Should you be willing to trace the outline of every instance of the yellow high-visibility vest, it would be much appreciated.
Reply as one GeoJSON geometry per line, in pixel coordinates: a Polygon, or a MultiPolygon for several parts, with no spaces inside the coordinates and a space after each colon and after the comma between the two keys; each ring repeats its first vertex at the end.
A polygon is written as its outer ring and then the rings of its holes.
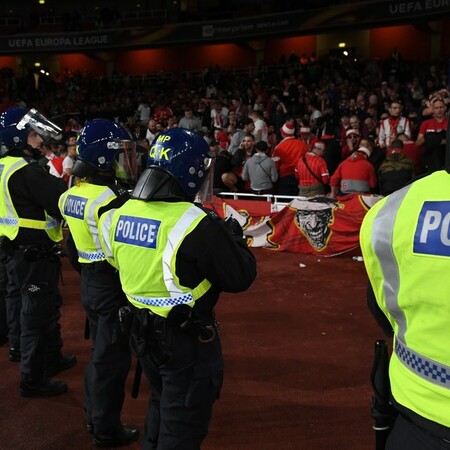
{"type": "Polygon", "coordinates": [[[368,212],[363,222],[360,233],[360,242],[366,268],[378,304],[389,320],[394,330],[394,346],[389,369],[392,394],[397,402],[425,418],[450,428],[450,225],[450,175],[443,170],[427,176],[379,201],[368,212]]]}
{"type": "Polygon", "coordinates": [[[107,212],[100,218],[99,234],[106,257],[119,271],[122,288],[130,302],[138,308],[147,308],[156,314],[166,317],[173,306],[184,304],[193,307],[196,301],[210,289],[211,283],[205,279],[194,288],[182,286],[177,276],[175,267],[178,249],[186,236],[195,228],[206,215],[204,211],[191,203],[185,202],[170,203],[166,202],[145,202],[138,200],[130,200],[120,208],[107,212]]]}
{"type": "Polygon", "coordinates": [[[98,224],[99,220],[98,213],[100,208],[108,204],[118,196],[109,187],[102,185],[96,185],[82,181],[61,195],[59,202],[60,211],[67,223],[76,246],[78,254],[78,261],[82,263],[90,263],[105,260],[105,256],[101,246],[98,234],[98,224]]]}
{"type": "Polygon", "coordinates": [[[59,242],[63,239],[62,228],[60,220],[53,218],[44,211],[45,215],[45,220],[39,220],[20,217],[19,216],[13,204],[9,189],[9,181],[11,176],[29,163],[24,158],[20,157],[6,156],[0,159],[0,236],[4,236],[13,241],[16,237],[20,228],[27,228],[45,231],[49,238],[55,242],[59,242]]]}

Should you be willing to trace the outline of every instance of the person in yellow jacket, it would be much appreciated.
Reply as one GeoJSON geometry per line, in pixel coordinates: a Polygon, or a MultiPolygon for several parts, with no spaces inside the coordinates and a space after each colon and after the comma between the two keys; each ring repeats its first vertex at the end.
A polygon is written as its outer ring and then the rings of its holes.
{"type": "Polygon", "coordinates": [[[89,323],[92,348],[84,379],[84,399],[88,431],[94,435],[93,444],[98,447],[116,447],[130,444],[138,439],[138,429],[123,426],[121,422],[121,412],[125,395],[125,384],[130,367],[131,355],[128,343],[119,331],[118,311],[120,307],[126,304],[126,298],[122,290],[118,273],[107,261],[100,244],[98,233],[98,223],[102,214],[111,209],[121,207],[129,198],[129,193],[122,185],[117,183],[117,179],[132,184],[136,174],[136,156],[134,143],[126,130],[108,119],[94,119],[87,122],[78,135],[77,144],[77,157],[72,173],[75,177],[76,183],[60,197],[59,204],[61,212],[69,227],[70,237],[67,241],[68,252],[71,256],[71,261],[77,260],[74,265],[80,269],[81,277],[81,298],[89,323]]]}
{"type": "Polygon", "coordinates": [[[13,284],[21,290],[21,304],[11,310],[20,311],[20,349],[10,348],[10,359],[20,360],[21,379],[19,392],[21,396],[32,397],[54,396],[66,392],[68,388],[66,382],[52,379],[56,374],[75,365],[76,357],[72,354],[63,356],[61,351],[63,344],[61,337],[59,320],[62,301],[58,287],[61,271],[59,255],[62,238],[61,216],[58,207],[58,198],[68,188],[62,181],[50,175],[37,161],[40,156],[39,150],[44,138],[57,137],[62,131],[34,109],[10,108],[0,114],[0,233],[4,252],[11,258],[14,268],[11,272],[14,276],[13,284]]]}
{"type": "Polygon", "coordinates": [[[363,222],[360,233],[361,248],[372,291],[368,295],[369,306],[378,322],[387,333],[394,333],[393,349],[389,365],[389,378],[391,389],[392,404],[398,413],[386,443],[386,450],[408,449],[419,450],[450,449],[450,304],[449,300],[450,286],[448,275],[450,271],[450,174],[443,170],[420,179],[380,200],[369,210],[363,222]]]}
{"type": "Polygon", "coordinates": [[[139,357],[152,392],[145,424],[144,449],[200,449],[200,445],[207,433],[213,405],[221,390],[223,375],[223,361],[219,331],[214,312],[221,291],[232,292],[246,291],[256,277],[256,260],[242,237],[242,229],[234,219],[227,224],[214,213],[193,202],[210,172],[209,146],[201,136],[182,128],[171,128],[159,134],[150,147],[147,168],[140,177],[129,201],[118,209],[109,211],[101,217],[99,231],[103,249],[108,260],[118,269],[122,285],[130,306],[122,310],[125,323],[129,321],[131,349],[139,357]]]}

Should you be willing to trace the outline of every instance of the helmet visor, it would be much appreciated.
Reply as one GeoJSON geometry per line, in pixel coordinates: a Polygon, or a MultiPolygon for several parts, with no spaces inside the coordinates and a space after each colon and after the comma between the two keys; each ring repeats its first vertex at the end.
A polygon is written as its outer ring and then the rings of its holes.
{"type": "Polygon", "coordinates": [[[62,129],[55,124],[51,122],[35,109],[31,109],[19,122],[16,126],[17,130],[22,130],[28,127],[30,128],[42,137],[44,140],[52,138],[58,140],[62,138],[62,129]]]}
{"type": "Polygon", "coordinates": [[[136,149],[136,143],[131,140],[116,140],[108,143],[108,148],[114,149],[118,152],[113,165],[113,169],[117,180],[123,185],[129,188],[133,188],[136,183],[138,175],[138,169],[136,149]]]}
{"type": "Polygon", "coordinates": [[[203,183],[196,196],[195,201],[201,204],[210,203],[212,200],[213,195],[214,173],[215,159],[207,156],[204,160],[204,170],[208,172],[203,183]]]}

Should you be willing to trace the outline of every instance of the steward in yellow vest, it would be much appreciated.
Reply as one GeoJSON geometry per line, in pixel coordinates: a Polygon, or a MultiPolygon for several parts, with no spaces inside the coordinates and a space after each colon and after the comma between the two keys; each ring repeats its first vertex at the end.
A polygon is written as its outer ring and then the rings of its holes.
{"type": "Polygon", "coordinates": [[[375,204],[368,212],[361,227],[360,242],[366,268],[377,305],[371,305],[372,310],[386,331],[393,330],[394,338],[389,374],[393,403],[399,414],[387,442],[386,449],[450,449],[450,283],[448,275],[450,271],[450,175],[444,171],[438,171],[395,192],[375,204]],[[377,310],[382,312],[388,322],[377,314],[377,310]]]}
{"type": "Polygon", "coordinates": [[[147,413],[143,448],[174,448],[199,449],[202,441],[207,435],[213,404],[220,394],[223,376],[223,361],[218,326],[213,312],[221,291],[232,292],[245,291],[254,281],[256,274],[256,263],[242,236],[242,230],[237,223],[240,235],[233,235],[225,223],[214,213],[192,202],[209,177],[210,169],[209,149],[205,139],[184,128],[172,128],[158,135],[149,150],[148,166],[139,179],[130,200],[119,209],[109,211],[101,217],[99,231],[103,249],[107,258],[119,271],[122,287],[131,305],[122,311],[130,316],[130,342],[134,353],[139,357],[152,391],[152,399],[147,413]]]}
{"type": "MultiPolygon", "coordinates": [[[[58,198],[67,188],[65,183],[50,174],[35,161],[40,155],[39,149],[45,137],[58,137],[61,130],[34,109],[30,110],[23,108],[9,108],[0,115],[0,182],[0,233],[5,251],[14,262],[15,268],[15,284],[21,288],[22,304],[13,309],[20,313],[20,306],[28,313],[20,314],[20,348],[10,348],[10,354],[20,359],[21,380],[20,385],[20,394],[27,397],[60,395],[68,390],[65,382],[51,379],[54,375],[75,365],[76,359],[74,355],[63,356],[61,352],[62,344],[59,321],[61,301],[58,285],[61,269],[59,244],[62,239],[61,217],[58,207],[58,198]]],[[[14,322],[19,320],[19,315],[10,319],[14,322]]]]}
{"type": "Polygon", "coordinates": [[[110,120],[102,119],[94,119],[86,123],[80,132],[77,141],[77,158],[72,173],[76,178],[75,185],[61,196],[59,202],[60,210],[68,225],[70,232],[67,244],[72,263],[81,272],[81,300],[89,322],[90,334],[93,344],[84,379],[84,407],[88,431],[94,435],[93,444],[98,447],[116,447],[130,444],[138,439],[139,434],[137,429],[123,426],[121,422],[121,412],[125,395],[125,385],[131,362],[131,355],[127,339],[119,333],[119,308],[128,302],[122,290],[118,272],[107,262],[99,240],[98,225],[101,215],[110,210],[122,206],[129,198],[129,192],[117,182],[117,178],[132,183],[135,175],[136,157],[134,143],[127,131],[110,120]]]}

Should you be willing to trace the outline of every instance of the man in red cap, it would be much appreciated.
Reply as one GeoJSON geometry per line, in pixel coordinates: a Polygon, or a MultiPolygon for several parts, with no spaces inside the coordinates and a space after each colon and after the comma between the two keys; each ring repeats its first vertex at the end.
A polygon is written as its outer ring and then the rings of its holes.
{"type": "Polygon", "coordinates": [[[280,132],[283,138],[279,144],[275,148],[273,152],[272,157],[276,164],[279,176],[278,183],[278,194],[283,195],[298,196],[298,184],[295,175],[295,168],[299,159],[307,153],[308,149],[304,142],[302,142],[295,137],[295,129],[292,121],[288,121],[281,127],[280,132]]]}
{"type": "Polygon", "coordinates": [[[358,148],[360,141],[360,136],[359,131],[352,128],[349,128],[346,132],[346,139],[345,143],[342,148],[342,160],[343,160],[349,156],[358,148]]]}
{"type": "Polygon", "coordinates": [[[309,151],[312,149],[316,141],[318,140],[317,136],[313,135],[312,135],[310,126],[307,124],[303,124],[300,126],[299,133],[299,138],[301,142],[304,142],[309,151]]]}

